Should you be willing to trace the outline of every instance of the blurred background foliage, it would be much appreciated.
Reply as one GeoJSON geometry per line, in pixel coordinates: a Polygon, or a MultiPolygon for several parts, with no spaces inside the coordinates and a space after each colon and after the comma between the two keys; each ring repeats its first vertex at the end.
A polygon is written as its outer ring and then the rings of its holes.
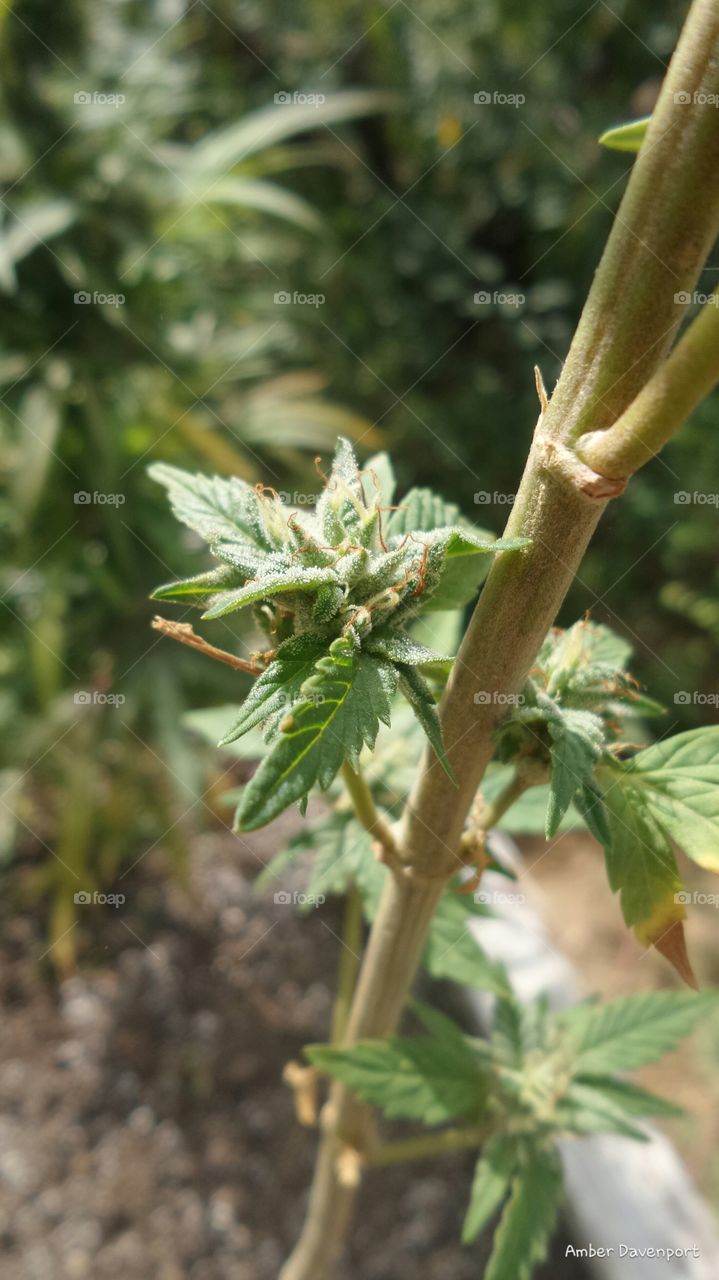
{"type": "MultiPolygon", "coordinates": [[[[337,432],[354,436],[361,452],[388,446],[404,484],[427,482],[460,502],[466,514],[499,533],[519,477],[537,413],[533,365],[554,385],[632,159],[600,150],[595,139],[609,124],[651,110],[681,17],[670,5],[529,6],[509,0],[369,3],[137,0],[16,0],[3,8],[0,31],[0,362],[3,571],[3,806],[0,810],[0,854],[16,891],[47,899],[56,964],[71,967],[75,949],[72,889],[106,886],[159,841],[180,867],[187,830],[211,820],[221,785],[214,757],[178,730],[185,709],[237,697],[238,676],[151,634],[149,590],[161,580],[205,566],[144,474],[151,458],[242,476],[305,494],[316,488],[315,454],[328,455],[337,432]],[[523,303],[475,302],[475,294],[521,295],[523,303]],[[474,101],[486,94],[523,95],[523,103],[474,101]],[[122,303],[76,301],[78,295],[106,295],[122,303]],[[319,305],[276,299],[318,295],[319,305]]],[[[713,707],[675,704],[677,690],[714,691],[717,634],[716,505],[675,502],[676,491],[702,494],[719,456],[715,401],[708,402],[665,455],[633,481],[627,498],[609,511],[564,611],[565,622],[586,611],[624,632],[636,647],[635,673],[667,704],[677,728],[716,717],[713,707]]],[[[210,641],[242,651],[252,639],[221,621],[206,628],[210,641]]]]}

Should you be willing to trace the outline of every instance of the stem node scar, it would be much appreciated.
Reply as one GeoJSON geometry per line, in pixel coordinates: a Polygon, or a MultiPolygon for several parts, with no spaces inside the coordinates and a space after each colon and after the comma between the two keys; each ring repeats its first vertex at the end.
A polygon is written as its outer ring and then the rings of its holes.
{"type": "Polygon", "coordinates": [[[557,473],[580,494],[591,501],[604,503],[611,499],[618,497],[625,491],[627,478],[611,478],[600,474],[580,458],[577,453],[559,440],[550,438],[542,431],[538,435],[541,462],[547,470],[557,473]]]}
{"type": "Polygon", "coordinates": [[[317,1071],[312,1067],[304,1066],[296,1061],[290,1061],[284,1066],[282,1080],[291,1087],[293,1093],[296,1118],[300,1124],[306,1127],[314,1127],[317,1123],[317,1071]]]}

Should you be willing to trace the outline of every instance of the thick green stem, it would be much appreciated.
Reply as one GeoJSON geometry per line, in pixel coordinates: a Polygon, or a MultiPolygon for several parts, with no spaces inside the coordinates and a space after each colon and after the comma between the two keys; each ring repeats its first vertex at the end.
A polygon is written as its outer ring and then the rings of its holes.
{"type": "Polygon", "coordinates": [[[628,477],[654,457],[686,419],[719,381],[719,305],[715,302],[707,305],[686,331],[663,365],[656,371],[628,408],[610,428],[584,435],[576,447],[581,459],[604,476],[614,478],[628,477]]]}
{"type": "Polygon", "coordinates": [[[332,1040],[337,1043],[343,1039],[353,996],[361,958],[363,913],[361,893],[355,888],[349,888],[345,900],[342,942],[339,962],[338,987],[333,1011],[332,1028],[332,1040]]]}
{"type": "MultiPolygon", "coordinates": [[[[417,969],[432,916],[446,884],[459,865],[461,832],[492,751],[492,733],[510,694],[518,693],[573,579],[607,501],[622,489],[578,460],[571,448],[582,433],[611,425],[625,411],[665,356],[680,317],[673,295],[693,289],[719,226],[719,133],[711,96],[719,91],[719,6],[715,0],[695,0],[672,62],[647,137],[636,162],[559,383],[540,422],[506,533],[533,539],[526,551],[497,555],[455,663],[441,707],[443,733],[458,785],[452,786],[431,752],[427,752],[405,814],[398,852],[404,871],[393,861],[367,947],[346,1032],[346,1040],[387,1035],[396,1028],[417,969]]],[[[356,1190],[339,1158],[348,1145],[367,1155],[372,1111],[337,1083],[332,1088],[305,1228],[280,1280],[327,1280],[346,1231],[356,1190]]]]}

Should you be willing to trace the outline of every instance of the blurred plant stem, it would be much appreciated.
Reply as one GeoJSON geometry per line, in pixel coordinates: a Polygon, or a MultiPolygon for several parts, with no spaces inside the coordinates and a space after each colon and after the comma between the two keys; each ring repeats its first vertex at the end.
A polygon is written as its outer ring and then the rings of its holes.
{"type": "Polygon", "coordinates": [[[347,892],[345,899],[338,978],[338,984],[332,1019],[332,1042],[339,1042],[343,1039],[361,960],[363,909],[362,896],[358,888],[354,887],[347,892]]]}

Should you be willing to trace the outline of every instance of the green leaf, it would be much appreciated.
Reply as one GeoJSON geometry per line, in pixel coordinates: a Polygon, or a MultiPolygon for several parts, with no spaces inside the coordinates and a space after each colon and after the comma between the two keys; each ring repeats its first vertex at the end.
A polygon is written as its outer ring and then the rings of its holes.
{"type": "Polygon", "coordinates": [[[179,600],[184,602],[188,598],[201,601],[207,597],[243,584],[246,577],[230,566],[222,566],[196,576],[162,585],[152,592],[151,598],[158,600],[179,600]]]}
{"type": "Polygon", "coordinates": [[[322,219],[313,207],[305,200],[274,182],[267,182],[259,179],[235,176],[223,176],[202,193],[202,198],[208,205],[219,204],[256,210],[279,218],[312,233],[321,234],[324,227],[322,219]]]}
{"type": "MultiPolygon", "coordinates": [[[[386,538],[398,540],[412,532],[428,532],[443,526],[454,526],[460,518],[460,509],[455,503],[447,502],[427,488],[414,488],[409,490],[396,510],[392,512],[386,527],[386,538]]],[[[487,538],[491,540],[491,534],[486,534],[487,538]]]]}
{"type": "Polygon", "coordinates": [[[638,753],[626,766],[628,777],[641,789],[646,806],[656,820],[696,863],[712,871],[719,872],[719,726],[709,726],[677,735],[653,745],[638,753]]]}
{"type": "Polygon", "coordinates": [[[445,751],[439,718],[434,697],[431,690],[419,673],[410,666],[397,663],[396,667],[400,678],[400,687],[411,706],[441,764],[451,781],[457,784],[445,751]]]}
{"type": "Polygon", "coordinates": [[[531,1151],[513,1176],[511,1193],[495,1233],[492,1252],[484,1274],[484,1280],[529,1280],[535,1266],[545,1259],[554,1230],[563,1190],[561,1167],[558,1156],[552,1148],[536,1148],[531,1151]]]}
{"type": "Polygon", "coordinates": [[[451,656],[439,654],[419,642],[400,629],[389,626],[371,632],[364,647],[366,651],[400,664],[414,666],[437,662],[452,662],[451,656]]]}
{"type": "Polygon", "coordinates": [[[645,137],[651,116],[649,116],[609,129],[602,134],[599,139],[600,144],[615,150],[634,153],[638,152],[645,137]]]}
{"type": "Polygon", "coordinates": [[[601,1006],[583,1004],[563,1014],[559,1022],[568,1034],[576,1052],[573,1068],[576,1074],[611,1073],[633,1069],[658,1059],[666,1052],[676,1047],[681,1038],[690,1032],[701,1019],[716,1013],[719,1003],[715,994],[689,995],[676,992],[657,992],[623,998],[601,1006]]]}
{"type": "Polygon", "coordinates": [[[462,1231],[462,1243],[469,1244],[476,1238],[493,1216],[509,1192],[512,1176],[517,1166],[518,1156],[516,1139],[510,1135],[496,1134],[490,1138],[476,1164],[469,1204],[462,1231]]]}
{"type": "Polygon", "coordinates": [[[312,839],[309,833],[304,843],[314,851],[311,875],[307,887],[307,895],[343,895],[353,886],[360,888],[367,917],[374,916],[387,870],[377,860],[372,849],[372,838],[357,822],[351,814],[336,814],[333,822],[322,826],[312,839]],[[367,910],[369,901],[374,905],[372,911],[367,910]]]}
{"type": "Polygon", "coordinates": [[[602,1094],[605,1098],[621,1107],[627,1114],[641,1117],[658,1116],[665,1118],[676,1118],[685,1115],[684,1109],[630,1081],[586,1074],[577,1077],[577,1083],[589,1087],[602,1094]]]}
{"type": "Polygon", "coordinates": [[[611,845],[611,832],[601,793],[594,782],[585,782],[574,798],[574,803],[589,829],[594,836],[603,846],[607,847],[611,845]]]}
{"type": "MultiPolygon", "coordinates": [[[[541,784],[527,790],[507,811],[497,824],[499,829],[514,834],[528,834],[545,835],[546,815],[549,798],[549,785],[541,784]]],[[[510,764],[505,765],[493,762],[488,768],[482,781],[481,789],[484,799],[490,804],[499,794],[514,775],[514,766],[510,764]]],[[[563,831],[581,828],[583,824],[575,809],[571,805],[558,830],[563,831]]]]}
{"type": "Polygon", "coordinates": [[[460,608],[473,599],[489,570],[491,563],[490,555],[500,551],[517,551],[529,545],[529,540],[524,538],[497,539],[484,531],[462,526],[457,528],[433,530],[431,534],[432,545],[444,549],[444,559],[438,584],[434,587],[425,607],[430,611],[444,611],[460,608]]]}
{"type": "Polygon", "coordinates": [[[508,979],[502,966],[488,957],[469,930],[470,921],[487,914],[486,908],[476,905],[470,895],[460,895],[448,888],[440,900],[431,924],[423,956],[423,964],[434,977],[448,979],[500,995],[509,992],[508,979]]]}
{"type": "Polygon", "coordinates": [[[571,1085],[556,1108],[555,1116],[558,1126],[578,1135],[600,1132],[610,1132],[639,1141],[647,1141],[647,1135],[632,1124],[624,1108],[605,1092],[591,1085],[576,1080],[571,1085]]]}
{"type": "Polygon", "coordinates": [[[315,673],[301,687],[303,697],[280,727],[272,747],[246,789],[236,819],[239,830],[251,830],[269,822],[292,803],[306,795],[315,784],[326,790],[347,757],[356,769],[360,750],[364,743],[373,747],[380,720],[389,723],[391,698],[396,681],[392,668],[352,649],[350,641],[338,638],[331,643],[329,655],[318,660],[315,673]]]}
{"type": "Polygon", "coordinates": [[[317,661],[325,650],[325,646],[317,637],[310,635],[301,635],[288,639],[278,650],[275,658],[255,682],[243,704],[239,717],[229,731],[224,734],[218,745],[223,746],[232,742],[260,723],[265,723],[272,729],[278,718],[287,713],[299,697],[300,688],[312,671],[317,661]]]}
{"type": "Polygon", "coordinates": [[[147,470],[151,478],[166,487],[172,509],[177,519],[196,532],[208,543],[221,539],[232,540],[239,536],[242,541],[249,540],[265,550],[272,550],[276,544],[268,537],[260,517],[257,494],[251,486],[237,477],[227,479],[190,473],[164,463],[154,463],[147,470]]]}
{"type": "Polygon", "coordinates": [[[225,592],[217,596],[214,603],[202,615],[203,619],[214,619],[235,611],[252,603],[282,595],[290,596],[297,592],[309,592],[336,581],[333,571],[328,568],[309,568],[297,567],[290,570],[260,577],[257,581],[232,591],[225,592]]]}
{"type": "Polygon", "coordinates": [[[483,1109],[486,1096],[486,1079],[482,1073],[481,1062],[468,1043],[458,1040],[392,1037],[386,1040],[365,1040],[348,1047],[316,1045],[305,1048],[305,1053],[312,1064],[344,1083],[366,1101],[381,1108],[387,1118],[414,1118],[432,1126],[460,1116],[476,1119],[483,1109]]]}
{"type": "Polygon", "coordinates": [[[325,95],[322,102],[298,102],[276,104],[256,110],[225,128],[213,131],[189,148],[183,169],[191,183],[199,174],[204,178],[215,174],[224,176],[230,168],[261,151],[313,129],[320,130],[323,126],[394,109],[400,104],[398,95],[372,90],[350,90],[325,95]]]}
{"type": "MultiPolygon", "coordinates": [[[[235,705],[226,705],[218,707],[203,708],[183,713],[182,724],[190,730],[198,734],[213,748],[217,748],[218,741],[226,731],[229,725],[236,717],[237,709],[235,705]]],[[[222,750],[226,755],[243,760],[256,760],[262,756],[264,748],[263,738],[258,731],[251,731],[240,740],[224,746],[222,750]]]]}
{"type": "Polygon", "coordinates": [[[684,919],[686,912],[683,904],[682,885],[673,851],[667,835],[654,816],[642,791],[632,785],[633,775],[624,765],[601,765],[597,772],[597,779],[603,787],[603,805],[611,839],[605,847],[605,856],[610,887],[619,894],[624,921],[633,928],[642,946],[654,945],[684,919]]]}
{"type": "Polygon", "coordinates": [[[550,840],[556,833],[578,789],[591,782],[594,765],[601,752],[603,744],[603,734],[601,722],[597,716],[585,711],[565,710],[555,719],[549,721],[551,770],[550,793],[547,811],[545,835],[550,840]]]}

